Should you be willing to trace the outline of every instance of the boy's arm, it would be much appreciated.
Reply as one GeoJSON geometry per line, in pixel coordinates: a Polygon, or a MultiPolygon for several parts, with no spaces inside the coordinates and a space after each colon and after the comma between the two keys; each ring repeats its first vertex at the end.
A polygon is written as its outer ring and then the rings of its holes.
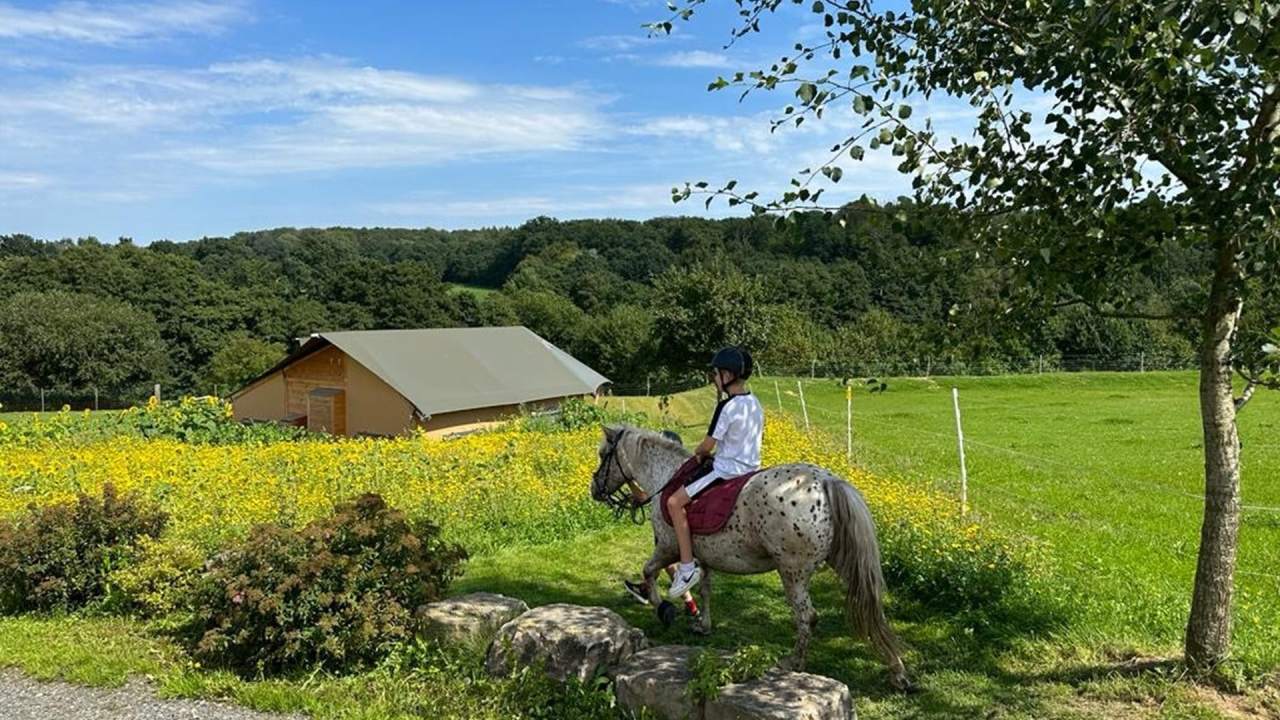
{"type": "Polygon", "coordinates": [[[701,458],[705,458],[710,457],[716,446],[717,442],[714,438],[708,435],[701,442],[694,451],[695,455],[701,458]]]}

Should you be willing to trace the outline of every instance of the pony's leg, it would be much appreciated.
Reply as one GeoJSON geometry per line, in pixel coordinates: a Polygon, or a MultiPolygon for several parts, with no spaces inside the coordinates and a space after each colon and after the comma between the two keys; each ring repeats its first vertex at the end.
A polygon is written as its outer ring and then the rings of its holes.
{"type": "Polygon", "coordinates": [[[796,633],[796,643],[791,655],[779,663],[785,670],[802,671],[806,665],[808,647],[811,639],[816,614],[810,595],[810,581],[814,571],[814,567],[796,567],[779,568],[787,600],[792,609],[796,633]]]}
{"type": "Polygon", "coordinates": [[[699,617],[693,628],[694,632],[701,635],[709,635],[711,631],[710,600],[711,594],[711,569],[704,567],[700,583],[699,594],[699,617]]]}
{"type": "Polygon", "coordinates": [[[653,555],[645,564],[643,570],[643,577],[649,591],[649,599],[652,606],[656,608],[660,605],[663,599],[658,588],[658,575],[671,561],[667,559],[668,555],[659,547],[655,547],[653,555]]]}

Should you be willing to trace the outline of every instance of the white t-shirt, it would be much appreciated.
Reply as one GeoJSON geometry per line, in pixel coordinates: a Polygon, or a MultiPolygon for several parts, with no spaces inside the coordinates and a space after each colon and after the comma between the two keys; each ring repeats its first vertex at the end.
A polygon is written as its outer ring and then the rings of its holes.
{"type": "Polygon", "coordinates": [[[764,412],[757,398],[751,392],[728,397],[717,406],[707,433],[717,442],[713,466],[715,474],[721,477],[733,477],[759,469],[761,462],[761,447],[764,424],[764,412]]]}

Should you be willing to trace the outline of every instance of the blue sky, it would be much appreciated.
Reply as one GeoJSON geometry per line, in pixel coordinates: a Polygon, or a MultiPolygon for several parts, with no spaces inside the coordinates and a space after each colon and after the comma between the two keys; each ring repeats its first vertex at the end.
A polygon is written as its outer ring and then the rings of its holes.
{"type": "MultiPolygon", "coordinates": [[[[721,0],[668,38],[649,39],[640,24],[664,16],[662,0],[551,0],[306,2],[291,0],[153,0],[142,2],[0,2],[0,233],[22,232],[45,238],[95,236],[182,240],[274,226],[427,226],[451,228],[517,224],[533,216],[646,218],[674,213],[705,215],[701,203],[672,206],[668,189],[685,181],[738,179],[745,186],[776,190],[799,169],[817,162],[852,121],[830,116],[823,124],[769,134],[768,118],[788,100],[781,92],[738,103],[736,91],[706,92],[707,83],[720,74],[766,66],[798,40],[821,33],[816,16],[789,4],[758,34],[725,49],[736,6],[721,0]]],[[[895,197],[908,187],[886,156],[850,166],[833,195],[895,197]]]]}

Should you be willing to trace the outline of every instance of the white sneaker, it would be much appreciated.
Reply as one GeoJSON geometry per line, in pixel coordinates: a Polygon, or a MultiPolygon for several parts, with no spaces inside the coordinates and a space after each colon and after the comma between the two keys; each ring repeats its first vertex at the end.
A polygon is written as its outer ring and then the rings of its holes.
{"type": "Polygon", "coordinates": [[[699,582],[701,578],[701,570],[695,560],[687,569],[682,566],[678,566],[669,591],[669,597],[672,599],[679,599],[699,582]]]}

